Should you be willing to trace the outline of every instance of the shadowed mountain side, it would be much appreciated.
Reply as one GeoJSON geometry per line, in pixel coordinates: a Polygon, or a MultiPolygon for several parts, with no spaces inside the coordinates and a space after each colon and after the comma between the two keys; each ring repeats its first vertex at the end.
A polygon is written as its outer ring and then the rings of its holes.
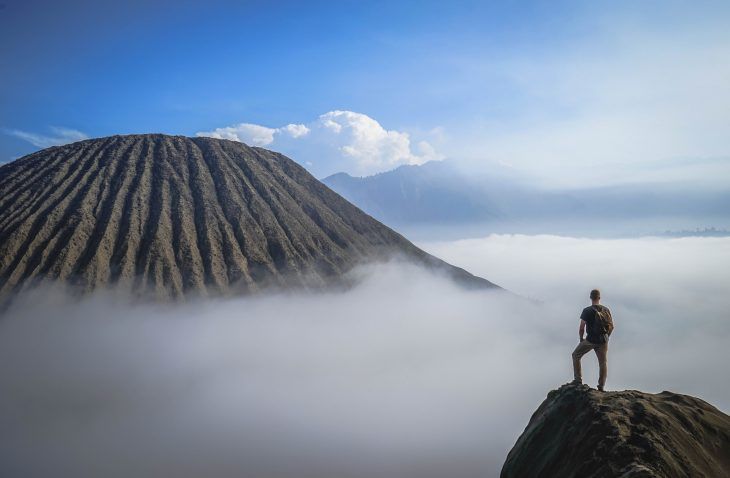
{"type": "Polygon", "coordinates": [[[484,288],[497,286],[425,253],[397,233],[367,215],[314,178],[305,169],[281,154],[227,140],[149,134],[106,137],[45,149],[0,167],[0,296],[46,281],[71,285],[83,291],[113,286],[158,298],[249,293],[267,287],[295,287],[319,288],[339,284],[344,274],[360,263],[386,260],[394,256],[437,270],[466,286],[484,288]]]}
{"type": "Polygon", "coordinates": [[[414,232],[420,227],[447,225],[452,228],[470,224],[486,225],[488,231],[498,231],[507,225],[507,232],[581,234],[594,232],[595,223],[582,232],[560,221],[583,222],[592,216],[612,224],[603,234],[613,234],[618,221],[643,221],[630,229],[644,233],[664,230],[677,224],[714,224],[728,224],[729,189],[697,188],[694,184],[680,182],[609,185],[593,182],[576,189],[544,189],[506,168],[493,167],[491,173],[461,170],[456,161],[447,160],[399,167],[390,171],[366,177],[353,177],[345,173],[337,173],[321,180],[327,185],[367,213],[393,227],[414,232]],[[667,225],[657,229],[653,221],[667,225]]]}
{"type": "Polygon", "coordinates": [[[533,415],[528,425],[510,452],[501,472],[501,478],[526,477],[598,478],[603,477],[714,477],[727,476],[730,465],[730,417],[700,399],[665,391],[657,394],[628,391],[602,393],[585,386],[564,385],[557,390],[553,390],[533,415]]]}

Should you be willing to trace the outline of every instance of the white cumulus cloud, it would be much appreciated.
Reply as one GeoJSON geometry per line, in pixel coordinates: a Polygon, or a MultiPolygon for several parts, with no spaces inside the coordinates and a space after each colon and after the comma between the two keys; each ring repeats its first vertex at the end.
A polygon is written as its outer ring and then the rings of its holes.
{"type": "Polygon", "coordinates": [[[285,132],[291,136],[291,137],[296,138],[302,137],[307,135],[310,131],[308,127],[302,124],[289,124],[278,130],[285,132]]]}
{"type": "Polygon", "coordinates": [[[409,133],[395,130],[387,130],[375,119],[365,114],[351,111],[335,110],[323,114],[309,124],[290,124],[276,128],[248,123],[219,128],[209,131],[198,132],[197,135],[238,141],[257,146],[263,146],[283,152],[308,167],[314,174],[320,177],[342,171],[357,175],[366,175],[389,170],[401,165],[410,164],[421,164],[431,160],[439,160],[445,158],[427,140],[420,140],[413,146],[409,133]]]}
{"type": "Polygon", "coordinates": [[[71,143],[77,141],[88,139],[88,135],[80,131],[62,127],[50,127],[52,134],[48,135],[39,134],[16,129],[11,129],[5,130],[5,133],[22,139],[40,148],[44,148],[71,143]]]}
{"type": "Polygon", "coordinates": [[[242,142],[257,146],[266,146],[272,144],[275,140],[275,135],[283,135],[298,138],[306,135],[310,131],[304,124],[289,124],[280,128],[271,128],[260,125],[248,123],[241,123],[228,127],[216,128],[215,130],[206,132],[198,132],[196,136],[205,136],[220,139],[225,139],[242,142]]]}

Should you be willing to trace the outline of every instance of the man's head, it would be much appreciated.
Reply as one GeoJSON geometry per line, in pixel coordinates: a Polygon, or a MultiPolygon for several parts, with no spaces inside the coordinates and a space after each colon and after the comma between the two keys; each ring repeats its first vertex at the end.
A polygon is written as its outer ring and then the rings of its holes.
{"type": "Polygon", "coordinates": [[[599,302],[601,297],[600,292],[598,289],[592,289],[590,293],[590,298],[593,303],[597,303],[599,302]]]}

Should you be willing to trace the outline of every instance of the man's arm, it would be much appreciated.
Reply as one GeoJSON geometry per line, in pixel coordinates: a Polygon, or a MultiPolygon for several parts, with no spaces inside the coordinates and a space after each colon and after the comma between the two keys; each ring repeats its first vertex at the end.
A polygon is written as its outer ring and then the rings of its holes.
{"type": "Polygon", "coordinates": [[[585,320],[581,319],[580,321],[579,332],[579,338],[581,342],[584,340],[584,336],[586,324],[585,320]]]}

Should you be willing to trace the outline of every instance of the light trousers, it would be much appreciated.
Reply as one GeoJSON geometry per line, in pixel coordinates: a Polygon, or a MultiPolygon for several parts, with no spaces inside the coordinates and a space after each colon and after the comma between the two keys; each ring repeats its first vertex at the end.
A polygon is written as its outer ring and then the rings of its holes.
{"type": "Polygon", "coordinates": [[[594,350],[598,359],[599,367],[599,379],[598,386],[602,389],[605,385],[607,374],[607,361],[608,343],[600,344],[595,344],[587,340],[583,340],[578,345],[573,352],[572,356],[575,380],[582,382],[581,359],[584,355],[592,350],[594,350]]]}

